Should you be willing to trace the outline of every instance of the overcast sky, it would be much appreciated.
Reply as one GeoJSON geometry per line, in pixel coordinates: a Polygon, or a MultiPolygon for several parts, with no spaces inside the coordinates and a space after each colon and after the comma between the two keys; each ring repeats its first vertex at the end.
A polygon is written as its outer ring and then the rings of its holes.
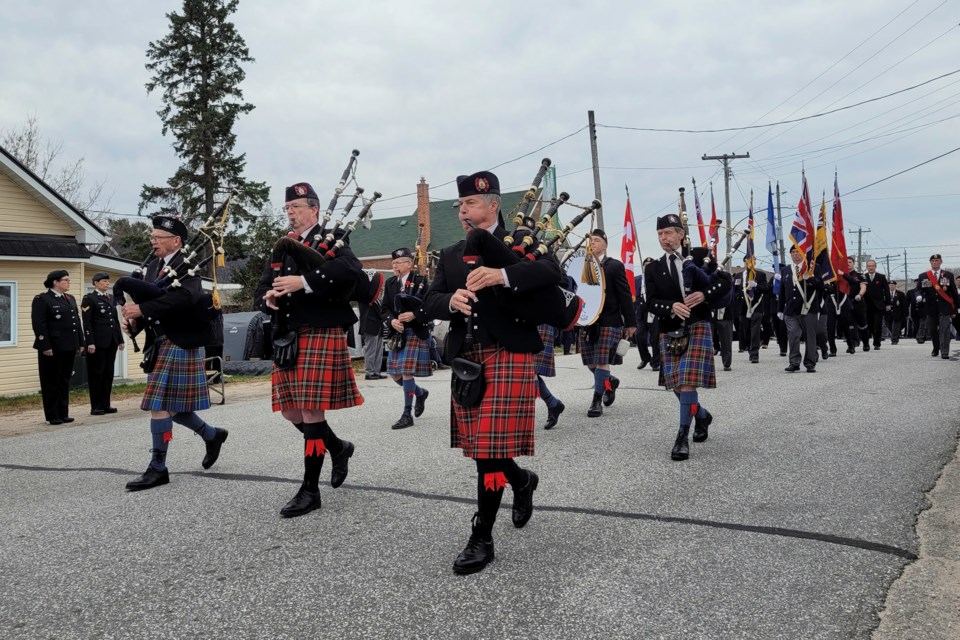
{"type": "MultiPolygon", "coordinates": [[[[282,204],[284,186],[305,179],[326,201],[353,147],[361,151],[357,180],[367,189],[383,191],[385,202],[374,209],[378,219],[413,211],[415,183],[424,175],[436,199],[456,197],[453,178],[530,154],[496,169],[504,189],[523,188],[535,174],[541,157],[551,157],[571,201],[587,204],[594,196],[586,112],[596,111],[605,225],[617,256],[628,185],[644,255],[657,253],[654,215],[676,210],[677,187],[686,186],[693,221],[692,177],[696,178],[708,217],[710,181],[723,216],[723,181],[719,163],[701,160],[702,154],[750,153],[750,160],[735,160],[730,188],[733,223],[744,217],[751,188],[762,224],[769,181],[780,181],[786,234],[800,190],[803,163],[816,209],[826,189],[829,214],[835,168],[843,195],[960,147],[960,73],[888,98],[800,123],[740,132],[658,133],[615,128],[721,129],[789,120],[883,96],[960,69],[960,0],[823,0],[588,2],[344,2],[242,1],[233,19],[254,57],[242,89],[256,109],[238,121],[236,152],[247,153],[247,179],[267,181],[276,207],[282,204]]],[[[0,131],[17,126],[35,113],[44,134],[63,141],[65,158],[84,157],[89,178],[106,181],[116,214],[135,214],[142,184],[163,184],[179,165],[157,115],[161,96],[146,93],[145,47],[169,32],[165,13],[182,8],[179,2],[102,0],[87,3],[37,0],[7,3],[0,26],[0,131]]],[[[847,231],[863,226],[864,254],[893,255],[892,275],[902,277],[905,246],[913,275],[936,248],[949,266],[960,265],[960,156],[958,152],[843,198],[847,231]]],[[[758,222],[758,252],[764,261],[763,228],[758,222]]],[[[850,253],[856,252],[856,236],[847,234],[850,253]]]]}

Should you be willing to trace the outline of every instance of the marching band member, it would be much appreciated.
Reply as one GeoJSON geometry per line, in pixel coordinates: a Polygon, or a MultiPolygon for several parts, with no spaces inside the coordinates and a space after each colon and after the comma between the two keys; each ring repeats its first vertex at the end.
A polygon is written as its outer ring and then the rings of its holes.
{"type": "MultiPolygon", "coordinates": [[[[186,276],[180,286],[167,288],[159,297],[139,304],[128,302],[122,307],[121,328],[126,335],[146,327],[147,337],[144,354],[155,353],[155,363],[149,372],[141,406],[142,411],[151,411],[152,459],[145,473],[125,486],[130,491],[139,491],[167,484],[170,477],[165,462],[174,422],[187,427],[205,440],[206,452],[201,464],[204,469],[210,468],[218,459],[222,446],[230,432],[208,424],[195,413],[210,407],[209,394],[202,359],[201,347],[213,341],[213,330],[210,322],[198,323],[190,310],[199,303],[202,288],[199,276],[186,276]]],[[[182,249],[188,238],[188,229],[182,221],[171,217],[155,216],[150,237],[154,258],[147,266],[145,280],[155,283],[163,267],[168,266],[182,276],[185,263],[182,249]]]]}
{"type": "Polygon", "coordinates": [[[716,381],[710,312],[711,306],[718,304],[730,292],[731,282],[722,278],[714,279],[706,286],[682,273],[688,269],[699,268],[692,264],[681,266],[679,252],[686,234],[680,217],[673,213],[657,219],[658,240],[665,254],[647,267],[644,274],[648,293],[648,310],[659,318],[661,361],[661,384],[676,393],[680,404],[679,429],[671,454],[672,460],[686,460],[689,456],[688,430],[692,420],[696,421],[693,440],[700,443],[706,440],[713,417],[700,402],[697,388],[715,388],[716,381]]]}
{"type": "Polygon", "coordinates": [[[416,384],[414,377],[426,377],[432,375],[429,349],[430,327],[422,303],[428,284],[426,277],[412,271],[413,263],[413,252],[408,248],[404,247],[391,252],[393,276],[385,283],[382,310],[385,326],[392,330],[394,338],[400,343],[388,353],[387,373],[403,388],[404,408],[400,419],[392,425],[392,429],[403,429],[414,425],[413,415],[421,417],[429,392],[416,384]],[[404,294],[406,299],[414,303],[410,310],[402,310],[399,295],[404,294]]]}
{"type": "MultiPolygon", "coordinates": [[[[326,412],[360,405],[363,401],[356,384],[348,353],[346,332],[358,320],[347,299],[361,271],[361,265],[347,245],[333,258],[319,268],[300,274],[292,263],[282,265],[282,275],[274,277],[272,265],[266,265],[254,298],[263,312],[281,314],[287,327],[296,332],[297,352],[295,365],[289,368],[274,367],[272,381],[272,407],[301,432],[304,438],[304,468],[303,483],[295,495],[279,512],[285,517],[301,516],[321,506],[319,479],[325,453],[330,452],[332,462],[331,486],[337,489],[347,478],[349,458],[354,454],[354,443],[338,438],[326,420],[326,412]]],[[[310,241],[319,231],[319,201],[316,193],[308,183],[301,182],[286,188],[284,209],[293,232],[303,241],[310,241]]]]}
{"type": "MultiPolygon", "coordinates": [[[[453,569],[458,575],[481,571],[494,557],[492,530],[506,484],[510,485],[514,493],[512,520],[516,529],[525,526],[533,513],[533,492],[538,488],[538,474],[517,465],[513,458],[534,455],[535,379],[532,356],[543,348],[536,325],[517,319],[514,305],[521,304],[516,298],[536,289],[560,283],[562,271],[551,254],[535,261],[525,260],[501,269],[480,266],[468,271],[464,257],[465,240],[441,250],[436,276],[426,296],[427,316],[450,321],[446,356],[450,359],[457,356],[481,365],[485,386],[481,395],[466,406],[457,403],[457,394],[452,394],[451,445],[476,462],[478,506],[467,545],[454,561],[453,569]]],[[[465,233],[474,228],[490,232],[499,239],[507,234],[498,221],[500,190],[497,175],[483,171],[458,178],[459,220],[465,233]]]]}
{"type": "Polygon", "coordinates": [[[606,255],[607,237],[603,229],[595,229],[590,234],[589,247],[592,254],[600,263],[604,271],[605,289],[604,303],[599,317],[593,325],[581,329],[579,348],[583,364],[590,370],[594,378],[594,390],[593,399],[587,413],[588,417],[598,417],[602,415],[604,406],[611,406],[615,400],[620,381],[609,372],[617,345],[622,338],[630,338],[637,329],[637,320],[623,263],[606,255]]]}
{"type": "Polygon", "coordinates": [[[558,329],[547,324],[540,324],[537,329],[544,348],[534,356],[534,368],[538,382],[539,395],[546,405],[548,413],[547,421],[544,425],[544,429],[549,430],[556,426],[560,415],[565,411],[565,405],[551,393],[543,378],[556,376],[555,359],[555,341],[558,329]]]}

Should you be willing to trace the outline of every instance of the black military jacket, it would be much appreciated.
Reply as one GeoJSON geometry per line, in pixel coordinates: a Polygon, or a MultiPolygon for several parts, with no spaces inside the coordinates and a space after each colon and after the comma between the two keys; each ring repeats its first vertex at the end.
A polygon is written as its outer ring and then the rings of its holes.
{"type": "MultiPolygon", "coordinates": [[[[663,255],[655,261],[648,264],[644,272],[648,297],[646,310],[660,318],[659,329],[661,333],[677,330],[684,324],[683,318],[673,315],[672,307],[675,302],[682,302],[685,296],[680,284],[671,274],[667,256],[663,255]]],[[[724,278],[709,276],[711,282],[706,287],[694,283],[692,292],[698,291],[704,294],[705,300],[691,309],[691,316],[686,322],[710,321],[712,308],[717,305],[730,290],[732,283],[724,278]]],[[[678,270],[682,274],[682,265],[678,265],[678,270]]]]}
{"type": "Polygon", "coordinates": [[[782,267],[781,296],[779,302],[779,311],[783,312],[785,316],[800,316],[803,310],[804,298],[810,301],[808,313],[817,313],[820,308],[824,285],[820,279],[812,276],[801,280],[799,284],[795,284],[792,267],[788,266],[782,267]]]}
{"type": "Polygon", "coordinates": [[[36,295],[32,302],[31,317],[35,340],[32,348],[42,351],[49,349],[56,351],[75,351],[85,345],[81,321],[75,299],[68,293],[58,295],[49,290],[44,293],[36,295]]]}
{"type": "Polygon", "coordinates": [[[941,288],[954,303],[953,307],[937,293],[930,280],[928,272],[922,273],[917,280],[916,294],[922,296],[923,306],[928,315],[944,315],[949,316],[955,313],[960,296],[953,273],[941,269],[939,273],[939,283],[941,288]]]}
{"type": "Polygon", "coordinates": [[[111,296],[94,291],[86,294],[82,300],[81,307],[85,339],[87,346],[92,345],[99,349],[112,347],[121,343],[123,339],[116,309],[112,302],[111,296]]]}
{"type": "Polygon", "coordinates": [[[604,303],[596,323],[598,326],[613,327],[637,327],[637,319],[631,296],[624,265],[621,261],[605,256],[601,263],[604,272],[605,290],[604,303]]]}

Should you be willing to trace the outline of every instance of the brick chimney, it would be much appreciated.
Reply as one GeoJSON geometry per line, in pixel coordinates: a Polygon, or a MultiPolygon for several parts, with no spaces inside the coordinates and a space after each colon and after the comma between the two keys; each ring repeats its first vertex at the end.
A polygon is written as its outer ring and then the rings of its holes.
{"type": "Polygon", "coordinates": [[[430,228],[430,210],[429,187],[425,180],[425,177],[421,176],[421,180],[417,186],[417,204],[418,234],[419,232],[419,225],[423,225],[423,231],[421,239],[421,248],[425,256],[430,244],[431,231],[430,228]]]}

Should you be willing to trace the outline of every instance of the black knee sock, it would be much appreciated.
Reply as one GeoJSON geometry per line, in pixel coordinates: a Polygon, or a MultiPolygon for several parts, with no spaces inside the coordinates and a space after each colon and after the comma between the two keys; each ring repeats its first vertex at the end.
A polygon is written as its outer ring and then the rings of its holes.
{"type": "Polygon", "coordinates": [[[481,534],[486,538],[491,537],[492,530],[501,502],[504,488],[507,482],[504,460],[495,460],[486,459],[477,461],[478,479],[478,510],[480,517],[477,525],[481,534]]]}
{"type": "Polygon", "coordinates": [[[504,473],[508,482],[513,490],[521,489],[526,486],[530,479],[530,475],[528,471],[517,465],[513,458],[506,460],[504,467],[504,473]]]}
{"type": "Polygon", "coordinates": [[[308,489],[315,492],[319,490],[319,480],[324,458],[324,451],[322,445],[319,449],[315,446],[311,446],[312,440],[307,440],[305,443],[304,468],[303,485],[308,489]]]}
{"type": "Polygon", "coordinates": [[[343,441],[336,436],[326,421],[314,423],[304,423],[304,436],[306,440],[318,439],[323,442],[325,449],[329,450],[332,455],[339,455],[344,446],[343,441]]]}

